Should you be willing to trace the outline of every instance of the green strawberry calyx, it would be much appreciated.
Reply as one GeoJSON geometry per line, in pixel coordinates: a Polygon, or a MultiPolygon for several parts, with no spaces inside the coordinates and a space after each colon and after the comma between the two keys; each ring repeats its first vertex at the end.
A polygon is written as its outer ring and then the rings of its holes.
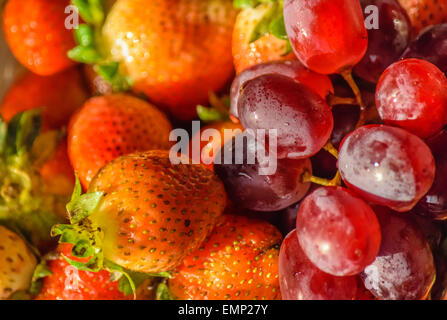
{"type": "Polygon", "coordinates": [[[44,184],[38,171],[39,167],[52,155],[62,136],[61,132],[53,131],[40,134],[42,109],[33,109],[18,114],[12,118],[8,125],[1,117],[0,120],[0,224],[4,225],[11,229],[19,231],[24,237],[34,245],[43,244],[51,240],[49,233],[51,226],[63,220],[55,211],[58,203],[66,202],[65,197],[49,194],[45,191],[44,184]],[[39,151],[45,143],[44,153],[39,151]]]}
{"type": "Polygon", "coordinates": [[[74,36],[77,46],[66,52],[69,58],[77,62],[93,65],[94,71],[108,83],[109,83],[115,92],[126,91],[132,86],[132,82],[130,78],[121,74],[119,70],[120,63],[114,61],[110,61],[103,49],[101,31],[105,17],[103,5],[101,0],[71,0],[72,5],[77,7],[80,17],[87,23],[80,24],[74,32],[74,36]]]}
{"type": "Polygon", "coordinates": [[[290,53],[292,49],[286,30],[284,22],[283,9],[284,0],[234,0],[233,3],[234,7],[240,9],[256,8],[260,6],[264,6],[264,11],[261,17],[255,27],[250,38],[250,44],[267,34],[271,34],[281,40],[287,41],[286,46],[286,52],[282,55],[284,56],[290,53]]]}
{"type": "Polygon", "coordinates": [[[196,109],[199,119],[205,123],[209,123],[219,121],[225,121],[230,120],[230,116],[229,112],[231,104],[230,99],[228,95],[226,95],[220,98],[216,96],[215,92],[208,92],[210,107],[206,107],[202,105],[197,105],[196,109]]]}
{"type": "Polygon", "coordinates": [[[156,277],[171,278],[170,272],[152,273],[144,273],[128,270],[105,258],[102,250],[103,238],[103,231],[92,223],[89,217],[95,210],[99,210],[101,201],[103,201],[104,193],[99,191],[95,192],[89,192],[82,194],[82,188],[77,175],[73,193],[70,201],[66,206],[67,211],[70,224],[58,224],[54,226],[51,231],[51,236],[59,236],[59,243],[72,243],[71,255],[73,258],[63,256],[65,260],[77,269],[92,272],[97,272],[101,270],[106,270],[110,272],[112,281],[118,281],[118,287],[120,291],[127,295],[133,294],[135,298],[136,288],[145,280],[152,277],[156,277]]]}

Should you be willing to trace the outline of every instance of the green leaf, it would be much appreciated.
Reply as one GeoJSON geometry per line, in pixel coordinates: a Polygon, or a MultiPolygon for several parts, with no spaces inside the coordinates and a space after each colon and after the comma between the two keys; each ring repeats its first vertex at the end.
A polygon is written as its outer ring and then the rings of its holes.
{"type": "Polygon", "coordinates": [[[13,117],[10,122],[8,126],[6,138],[6,155],[13,155],[25,152],[31,150],[33,144],[40,132],[42,120],[41,114],[42,110],[40,109],[33,109],[18,114],[13,117]]]}
{"type": "Polygon", "coordinates": [[[233,0],[233,6],[237,9],[253,8],[260,3],[259,2],[258,0],[233,0]]]}
{"type": "Polygon", "coordinates": [[[97,73],[105,80],[110,82],[111,81],[115,78],[118,73],[119,67],[119,63],[117,62],[112,62],[112,63],[101,65],[99,65],[97,69],[97,73]]]}
{"type": "Polygon", "coordinates": [[[92,28],[89,25],[85,24],[81,24],[74,32],[76,41],[79,46],[86,47],[93,46],[94,42],[94,32],[92,28]]]}
{"type": "Polygon", "coordinates": [[[174,300],[169,291],[169,290],[168,286],[164,283],[160,283],[157,288],[156,295],[156,300],[174,300]]]}
{"type": "Polygon", "coordinates": [[[74,48],[70,50],[69,50],[67,54],[69,58],[73,60],[81,63],[92,64],[101,61],[102,57],[101,56],[95,48],[91,46],[87,47],[86,47],[79,45],[74,48]]]}
{"type": "Polygon", "coordinates": [[[91,193],[87,193],[80,196],[73,201],[70,201],[66,206],[69,218],[71,223],[74,224],[79,222],[83,220],[89,216],[98,206],[101,200],[104,193],[102,192],[93,192],[91,193]]]}
{"type": "Polygon", "coordinates": [[[52,274],[51,270],[48,267],[46,263],[47,261],[44,259],[37,265],[35,269],[32,277],[31,284],[29,291],[30,294],[34,295],[38,294],[41,290],[42,284],[42,279],[52,274]]]}
{"type": "Polygon", "coordinates": [[[205,122],[212,122],[216,121],[225,120],[228,118],[228,115],[224,114],[217,110],[212,108],[208,108],[201,105],[198,105],[196,108],[198,116],[199,116],[200,120],[204,121],[205,122]]]}
{"type": "Polygon", "coordinates": [[[80,270],[84,271],[95,272],[99,272],[103,267],[102,263],[101,263],[99,258],[95,257],[86,262],[88,263],[75,261],[63,255],[63,258],[71,265],[80,270]]]}
{"type": "Polygon", "coordinates": [[[104,18],[104,11],[101,0],[72,0],[72,4],[78,8],[79,14],[83,20],[90,24],[99,25],[103,22],[104,18]]]}
{"type": "Polygon", "coordinates": [[[119,62],[106,62],[108,63],[99,64],[95,65],[94,69],[103,79],[111,85],[114,92],[120,92],[129,90],[132,87],[133,83],[130,78],[124,75],[120,74],[119,69],[119,62]]]}
{"type": "Polygon", "coordinates": [[[272,3],[277,1],[279,0],[233,0],[233,6],[237,9],[255,8],[258,5],[262,3],[272,3]]]}
{"type": "Polygon", "coordinates": [[[5,148],[7,137],[8,126],[6,122],[0,117],[0,153],[3,153],[5,150],[5,148]]]}
{"type": "Polygon", "coordinates": [[[282,13],[278,15],[278,16],[271,21],[269,27],[269,32],[275,36],[277,38],[283,40],[288,40],[288,36],[286,30],[284,22],[284,17],[282,13]]]}

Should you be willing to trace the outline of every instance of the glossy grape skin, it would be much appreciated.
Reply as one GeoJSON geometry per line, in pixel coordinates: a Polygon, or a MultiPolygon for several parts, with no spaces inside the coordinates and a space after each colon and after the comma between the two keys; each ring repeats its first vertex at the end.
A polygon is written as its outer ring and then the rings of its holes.
{"type": "Polygon", "coordinates": [[[411,23],[405,10],[400,5],[397,0],[360,0],[363,9],[371,5],[377,6],[379,14],[379,29],[372,28],[368,30],[368,48],[363,58],[354,68],[355,74],[363,79],[372,83],[376,83],[383,72],[388,66],[399,59],[403,52],[407,47],[411,38],[411,23]]]}
{"type": "Polygon", "coordinates": [[[341,187],[323,187],[314,191],[303,200],[298,211],[296,226],[298,239],[301,247],[311,262],[321,270],[335,276],[348,276],[358,274],[373,261],[379,249],[381,236],[379,225],[373,211],[366,202],[352,194],[348,189],[341,187]]]}
{"type": "Polygon", "coordinates": [[[328,76],[316,73],[306,68],[297,60],[291,60],[289,61],[277,61],[264,63],[253,66],[245,70],[236,76],[232,83],[230,91],[231,106],[230,113],[234,117],[238,118],[237,104],[241,87],[245,82],[261,75],[270,74],[280,74],[289,77],[313,90],[317,93],[325,100],[329,93],[333,93],[334,89],[331,81],[328,76]]]}
{"type": "Polygon", "coordinates": [[[409,300],[424,299],[432,286],[436,274],[432,253],[428,243],[421,232],[412,221],[384,207],[374,207],[382,232],[382,241],[380,250],[374,262],[365,269],[361,276],[365,286],[373,295],[382,300],[409,300]]]}
{"type": "Polygon", "coordinates": [[[443,238],[441,227],[438,222],[431,219],[425,217],[412,214],[410,218],[418,227],[418,228],[422,233],[429,244],[432,251],[433,252],[437,251],[441,242],[442,236],[443,238]]]}
{"type": "Polygon", "coordinates": [[[443,220],[447,219],[447,147],[447,131],[443,130],[438,134],[426,141],[429,147],[430,147],[435,158],[436,170],[435,178],[432,186],[430,189],[418,203],[414,209],[413,212],[419,215],[437,220],[443,220]]]}
{"type": "Polygon", "coordinates": [[[405,59],[397,62],[388,67],[382,75],[377,85],[376,92],[376,106],[383,123],[400,127],[422,138],[430,137],[440,131],[447,122],[447,78],[437,67],[426,61],[418,59],[405,59]]]}
{"type": "Polygon", "coordinates": [[[338,277],[325,273],[314,266],[304,253],[299,244],[295,229],[285,237],[280,249],[279,260],[279,278],[281,294],[283,300],[351,300],[355,298],[357,290],[356,278],[352,276],[346,277],[338,277]]]}
{"type": "Polygon", "coordinates": [[[228,195],[235,206],[257,211],[276,211],[281,210],[301,200],[306,194],[310,187],[310,183],[302,183],[301,178],[305,171],[312,173],[311,163],[309,159],[278,159],[276,172],[271,175],[259,175],[259,168],[265,166],[265,162],[261,160],[256,156],[254,164],[248,164],[247,160],[256,155],[256,147],[254,139],[247,139],[242,150],[235,150],[235,137],[231,141],[225,144],[217,156],[221,159],[220,164],[214,162],[214,170],[223,182],[228,195]],[[224,164],[224,156],[230,149],[232,153],[232,164],[224,164]],[[236,154],[243,157],[242,164],[236,164],[235,158],[236,154]]]}
{"type": "Polygon", "coordinates": [[[401,58],[416,58],[428,61],[437,66],[447,77],[447,23],[435,25],[425,29],[421,32],[415,40],[413,40],[403,54],[401,58]]]}
{"type": "Polygon", "coordinates": [[[257,129],[277,129],[277,152],[278,158],[300,159],[309,157],[315,154],[327,143],[333,128],[333,118],[330,106],[316,93],[288,77],[277,74],[270,74],[260,76],[246,82],[241,91],[238,103],[238,112],[241,123],[246,130],[250,129],[256,132],[257,129]]]}
{"type": "Polygon", "coordinates": [[[369,125],[359,128],[344,138],[339,151],[338,166],[344,183],[367,201],[377,204],[387,206],[397,211],[402,212],[411,210],[430,188],[433,182],[435,174],[435,164],[433,156],[428,146],[418,137],[402,129],[383,125],[369,125]]]}
{"type": "Polygon", "coordinates": [[[354,66],[361,60],[367,49],[368,35],[365,27],[362,9],[358,0],[284,0],[284,20],[288,36],[295,54],[302,63],[311,70],[324,74],[339,73],[354,66]]]}

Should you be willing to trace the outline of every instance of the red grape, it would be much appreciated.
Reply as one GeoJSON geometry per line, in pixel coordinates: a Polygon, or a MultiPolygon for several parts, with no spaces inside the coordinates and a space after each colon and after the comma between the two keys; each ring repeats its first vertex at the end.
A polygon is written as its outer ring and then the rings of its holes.
{"type": "Polygon", "coordinates": [[[359,0],[284,0],[284,19],[286,30],[294,51],[300,61],[308,68],[319,73],[326,74],[339,73],[354,66],[361,60],[367,49],[368,37],[359,0]]]}
{"type": "Polygon", "coordinates": [[[379,25],[378,29],[372,28],[368,30],[368,47],[366,53],[363,58],[354,68],[354,72],[361,78],[373,83],[376,83],[383,72],[390,64],[398,60],[403,52],[407,47],[410,41],[411,35],[411,26],[410,21],[406,12],[400,5],[397,0],[360,0],[363,9],[372,5],[378,9],[379,14],[378,19],[379,25]]]}
{"type": "Polygon", "coordinates": [[[286,237],[281,245],[279,257],[279,278],[281,294],[284,300],[351,300],[355,298],[357,289],[356,278],[352,276],[346,277],[338,277],[325,273],[314,266],[301,249],[295,230],[292,230],[286,237]]]}
{"type": "Polygon", "coordinates": [[[310,157],[316,153],[327,143],[333,128],[333,118],[330,106],[316,93],[305,86],[296,82],[291,78],[277,74],[270,74],[260,76],[246,82],[242,88],[238,103],[238,112],[241,123],[246,130],[250,129],[254,132],[258,129],[277,129],[277,154],[279,158],[292,158],[297,159],[310,157]]]}
{"type": "Polygon", "coordinates": [[[427,144],[431,149],[435,158],[436,170],[435,178],[432,186],[428,192],[418,203],[413,211],[419,215],[438,220],[442,220],[447,219],[447,148],[446,150],[447,142],[447,131],[443,130],[442,132],[427,140],[427,144]]]}
{"type": "Polygon", "coordinates": [[[302,201],[298,212],[296,228],[298,237],[301,247],[309,259],[322,271],[337,276],[345,276],[358,274],[374,260],[380,245],[380,228],[374,213],[366,202],[352,194],[347,189],[340,187],[325,187],[315,190],[302,201]]]}
{"type": "Polygon", "coordinates": [[[376,103],[379,114],[384,123],[401,127],[423,138],[426,138],[440,131],[447,122],[447,78],[437,67],[426,61],[418,59],[406,59],[397,62],[388,67],[382,75],[378,83],[376,91],[376,103]]]}
{"type": "Polygon", "coordinates": [[[378,298],[384,300],[405,300],[424,299],[432,286],[435,276],[435,268],[432,254],[429,245],[423,235],[417,227],[412,221],[392,212],[391,210],[381,207],[375,207],[374,209],[378,218],[382,232],[382,241],[380,250],[375,260],[371,265],[367,266],[361,276],[366,288],[370,291],[378,298]]]}
{"type": "Polygon", "coordinates": [[[259,155],[256,151],[256,144],[254,139],[245,138],[245,142],[243,145],[243,150],[236,150],[237,145],[235,142],[236,137],[224,145],[217,157],[221,159],[220,163],[214,163],[214,170],[223,182],[229,197],[233,202],[234,205],[244,208],[257,211],[275,211],[283,209],[301,200],[306,194],[310,187],[310,183],[302,183],[301,178],[304,172],[312,172],[310,159],[278,159],[275,173],[268,175],[260,175],[260,168],[267,167],[270,163],[265,159],[260,159],[259,155]],[[231,151],[231,163],[225,162],[225,158],[231,151]],[[243,161],[236,161],[236,157],[241,157],[243,161]],[[249,159],[255,159],[254,163],[250,163],[249,159]]]}
{"type": "Polygon", "coordinates": [[[345,184],[369,202],[387,206],[397,211],[405,212],[411,210],[430,188],[433,182],[435,173],[435,163],[429,147],[418,137],[402,129],[383,125],[368,125],[360,128],[345,137],[340,147],[338,162],[338,167],[345,184]]]}
{"type": "Polygon", "coordinates": [[[230,114],[237,118],[238,116],[237,104],[241,87],[245,82],[261,75],[270,74],[280,74],[289,77],[313,90],[317,93],[325,100],[329,93],[333,93],[334,90],[331,81],[328,76],[316,73],[306,68],[297,60],[291,60],[289,61],[277,61],[260,64],[250,67],[235,77],[230,90],[231,105],[230,114]]]}
{"type": "Polygon", "coordinates": [[[405,51],[402,56],[404,58],[416,58],[428,61],[435,65],[447,75],[447,23],[436,25],[424,29],[421,33],[410,45],[405,51]]]}

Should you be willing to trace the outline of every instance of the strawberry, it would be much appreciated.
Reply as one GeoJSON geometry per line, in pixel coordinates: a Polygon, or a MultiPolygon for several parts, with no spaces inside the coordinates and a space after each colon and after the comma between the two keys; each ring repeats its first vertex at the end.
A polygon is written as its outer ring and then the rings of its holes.
{"type": "Polygon", "coordinates": [[[126,94],[112,94],[89,99],[71,120],[68,132],[68,147],[70,160],[83,185],[86,189],[95,175],[105,164],[121,155],[137,151],[142,151],[154,149],[166,149],[170,148],[169,135],[172,127],[165,115],[153,106],[145,101],[126,94]]]}
{"type": "Polygon", "coordinates": [[[58,225],[53,228],[53,235],[61,235],[60,242],[67,242],[75,244],[72,250],[75,256],[89,258],[88,262],[82,265],[83,269],[95,270],[108,269],[116,270],[120,268],[146,273],[157,273],[169,271],[178,266],[186,256],[199,247],[214,226],[218,217],[222,214],[226,203],[226,197],[223,185],[214,173],[200,165],[172,164],[169,157],[169,151],[148,151],[121,156],[105,165],[92,181],[86,194],[82,195],[79,182],[67,207],[72,225],[58,225]]]}
{"type": "Polygon", "coordinates": [[[27,245],[23,238],[15,233],[0,225],[0,300],[11,298],[11,295],[19,291],[25,291],[29,289],[34,270],[37,263],[37,259],[27,245]]]}
{"type": "Polygon", "coordinates": [[[264,3],[254,7],[244,8],[237,16],[234,28],[232,40],[232,51],[235,68],[238,74],[250,67],[261,63],[280,60],[292,60],[296,58],[293,52],[287,53],[289,51],[287,41],[278,38],[270,32],[256,35],[257,30],[265,18],[274,8],[275,3],[264,3]]]}
{"type": "Polygon", "coordinates": [[[77,260],[71,254],[71,245],[67,244],[62,244],[56,249],[56,254],[49,258],[44,266],[46,272],[43,275],[42,286],[35,298],[37,300],[127,300],[132,298],[132,295],[126,295],[119,290],[119,282],[113,279],[112,275],[109,271],[103,270],[98,272],[94,272],[79,270],[71,265],[65,258],[77,260]]]}
{"type": "Polygon", "coordinates": [[[407,12],[411,22],[414,31],[414,35],[416,35],[424,28],[431,25],[439,24],[447,22],[447,0],[398,0],[401,5],[407,12]]]}
{"type": "MultiPolygon", "coordinates": [[[[57,148],[62,135],[57,131],[48,131],[40,135],[41,114],[39,109],[32,109],[16,115],[10,120],[9,124],[0,119],[0,129],[3,133],[0,138],[0,223],[9,225],[21,231],[33,245],[44,251],[50,249],[54,242],[49,233],[51,226],[56,223],[65,221],[65,204],[69,199],[69,194],[63,194],[62,188],[53,193],[46,182],[55,183],[57,175],[50,172],[64,164],[50,158],[67,151],[63,146],[61,152],[57,148]],[[54,168],[49,170],[49,165],[54,168]],[[49,158],[50,162],[46,163],[49,158]]],[[[60,173],[66,175],[65,179],[72,179],[67,172],[60,173]]]]}
{"type": "MultiPolygon", "coordinates": [[[[107,15],[102,32],[102,38],[95,41],[105,46],[104,52],[110,53],[110,57],[99,57],[100,52],[92,58],[91,43],[72,52],[69,56],[78,61],[96,63],[103,67],[105,63],[112,61],[120,62],[119,71],[129,79],[135,92],[144,93],[154,103],[165,108],[175,117],[181,120],[188,120],[195,117],[195,105],[207,102],[208,91],[217,91],[225,85],[232,75],[233,69],[231,51],[231,38],[236,13],[231,0],[212,0],[208,1],[198,0],[118,0],[107,15]]],[[[100,74],[106,73],[110,79],[117,69],[115,65],[106,71],[102,68],[100,74]]]]}
{"type": "Polygon", "coordinates": [[[219,121],[210,124],[201,129],[192,139],[190,143],[191,158],[199,161],[209,169],[213,171],[213,161],[224,144],[230,140],[239,132],[243,132],[244,129],[240,123],[234,123],[231,121],[219,121]],[[213,129],[218,131],[220,135],[220,139],[214,141],[212,137],[207,141],[201,141],[201,138],[204,132],[209,129],[213,129]],[[194,139],[200,139],[200,156],[197,160],[196,156],[193,151],[193,143],[194,139]],[[230,135],[230,134],[225,135],[225,130],[233,130],[234,134],[230,135]],[[238,129],[241,131],[236,131],[238,129]]]}
{"type": "Polygon", "coordinates": [[[70,195],[73,189],[75,180],[73,169],[70,163],[67,151],[67,142],[64,138],[58,145],[52,154],[39,169],[39,173],[45,188],[45,192],[61,196],[70,195]]]}
{"type": "Polygon", "coordinates": [[[29,72],[25,74],[17,80],[8,91],[3,99],[0,109],[1,115],[8,123],[13,116],[20,112],[36,108],[43,108],[43,119],[42,130],[59,129],[67,124],[73,112],[82,105],[87,98],[87,93],[81,76],[79,72],[76,68],[71,68],[67,70],[50,76],[40,76],[29,72]]]}
{"type": "Polygon", "coordinates": [[[11,50],[17,59],[26,67],[35,73],[42,75],[49,75],[54,74],[67,68],[75,64],[67,56],[67,51],[76,45],[75,44],[72,31],[65,27],[65,21],[67,17],[65,11],[66,7],[70,4],[70,0],[9,0],[4,8],[3,21],[3,28],[6,38],[11,50]]]}
{"type": "Polygon", "coordinates": [[[231,215],[223,215],[214,230],[201,247],[186,258],[183,263],[177,270],[173,278],[169,280],[168,286],[171,296],[182,300],[186,299],[201,300],[206,299],[225,300],[280,299],[278,276],[278,263],[279,245],[282,239],[280,232],[272,225],[264,221],[231,215]]]}

